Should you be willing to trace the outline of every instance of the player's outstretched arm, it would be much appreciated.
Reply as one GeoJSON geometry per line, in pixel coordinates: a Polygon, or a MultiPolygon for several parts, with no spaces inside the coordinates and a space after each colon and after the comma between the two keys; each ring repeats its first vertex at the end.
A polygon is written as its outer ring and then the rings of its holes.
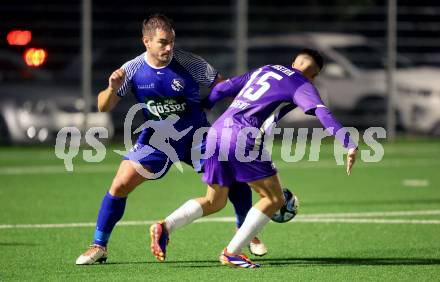
{"type": "Polygon", "coordinates": [[[335,119],[331,113],[327,108],[328,107],[322,106],[324,107],[319,107],[315,109],[315,114],[320,121],[324,128],[330,132],[338,137],[343,146],[348,149],[347,160],[347,165],[346,169],[347,175],[351,175],[352,168],[355,162],[356,158],[357,151],[357,146],[347,133],[343,135],[336,134],[343,126],[335,119]]]}
{"type": "Polygon", "coordinates": [[[114,108],[121,98],[116,95],[117,92],[124,82],[125,76],[126,75],[124,69],[118,69],[111,74],[109,78],[109,84],[107,88],[99,93],[98,98],[98,108],[100,112],[106,112],[110,111],[114,108]]]}
{"type": "Polygon", "coordinates": [[[235,97],[240,91],[242,89],[249,78],[249,72],[240,76],[237,76],[221,82],[216,84],[213,88],[211,92],[202,102],[202,106],[207,109],[211,109],[217,102],[227,97],[235,97]]]}
{"type": "Polygon", "coordinates": [[[310,83],[305,83],[296,90],[293,96],[293,102],[301,108],[307,114],[314,114],[319,120],[325,129],[339,140],[344,147],[348,149],[347,162],[347,167],[346,171],[348,175],[351,175],[352,168],[356,158],[357,149],[357,145],[350,137],[348,133],[342,134],[337,134],[339,130],[343,128],[341,124],[334,118],[332,114],[322,101],[316,88],[310,83]]]}
{"type": "Polygon", "coordinates": [[[212,90],[216,85],[224,81],[225,81],[225,79],[222,74],[218,73],[216,78],[215,80],[209,88],[212,90]]]}

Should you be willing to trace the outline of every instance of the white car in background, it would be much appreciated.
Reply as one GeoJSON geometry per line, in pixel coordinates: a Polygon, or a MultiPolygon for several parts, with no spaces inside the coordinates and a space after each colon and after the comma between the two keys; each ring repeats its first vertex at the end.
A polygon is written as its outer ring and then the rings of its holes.
{"type": "MultiPolygon", "coordinates": [[[[292,56],[302,48],[312,48],[320,50],[325,58],[326,64],[323,71],[316,81],[318,87],[324,100],[331,109],[340,115],[349,114],[356,119],[353,125],[370,126],[384,126],[387,101],[385,74],[386,50],[370,41],[365,37],[357,35],[338,33],[298,33],[250,38],[248,44],[248,63],[250,69],[267,64],[286,64],[292,61],[292,56]]],[[[436,81],[440,76],[440,69],[432,67],[415,67],[408,58],[399,56],[397,62],[396,80],[397,86],[396,109],[401,126],[408,130],[436,134],[440,134],[440,84],[436,81]]],[[[292,119],[301,114],[294,111],[285,119],[292,119]]]]}
{"type": "Polygon", "coordinates": [[[399,71],[399,82],[397,92],[398,93],[397,106],[400,123],[407,129],[430,134],[436,136],[440,136],[440,85],[439,81],[440,76],[440,72],[438,68],[432,68],[427,67],[417,69],[417,75],[411,70],[403,70],[399,71]],[[417,76],[417,80],[413,79],[417,76]]]}
{"type": "Polygon", "coordinates": [[[82,133],[92,127],[106,127],[110,140],[114,134],[114,127],[109,113],[102,113],[92,110],[86,117],[83,112],[85,103],[81,95],[79,86],[63,84],[54,79],[53,74],[45,70],[37,68],[31,68],[25,65],[21,57],[16,54],[6,51],[0,51],[0,144],[43,144],[54,143],[57,133],[61,128],[70,126],[78,128],[82,133]]]}

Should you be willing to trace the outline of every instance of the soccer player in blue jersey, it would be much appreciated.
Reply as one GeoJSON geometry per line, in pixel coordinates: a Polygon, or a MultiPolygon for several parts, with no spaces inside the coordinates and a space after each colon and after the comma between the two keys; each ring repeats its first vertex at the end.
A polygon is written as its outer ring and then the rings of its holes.
{"type": "MultiPolygon", "coordinates": [[[[176,119],[175,130],[180,132],[192,126],[191,131],[183,137],[176,141],[172,140],[166,145],[171,145],[176,152],[179,160],[192,166],[191,153],[194,131],[202,127],[210,127],[200,102],[201,101],[199,89],[200,85],[212,87],[221,80],[221,76],[212,66],[200,57],[178,49],[174,49],[175,32],[171,22],[166,16],[157,14],[142,22],[142,30],[143,35],[142,39],[147,51],[126,63],[110,75],[108,88],[100,92],[98,96],[98,107],[100,111],[111,111],[126,94],[130,89],[139,103],[144,103],[148,106],[142,110],[147,121],[154,120],[160,123],[170,117],[176,119]]],[[[132,161],[137,161],[150,173],[167,172],[172,163],[164,152],[152,147],[149,141],[155,132],[150,128],[145,128],[141,133],[136,143],[121,163],[111,185],[102,202],[98,215],[93,245],[76,260],[76,264],[83,265],[106,261],[108,255],[107,244],[112,231],[117,222],[122,218],[125,208],[127,197],[132,191],[147,179],[137,171],[132,161]]],[[[235,182],[231,185],[238,188],[228,194],[237,215],[237,227],[241,226],[247,213],[252,206],[251,191],[247,184],[235,182]]],[[[268,250],[258,238],[254,238],[253,249],[255,254],[264,255],[268,250]]],[[[193,167],[196,171],[201,172],[202,167],[193,167]]],[[[163,260],[165,256],[164,252],[158,259],[163,260]]],[[[203,142],[195,146],[205,146],[203,142]]],[[[190,207],[188,212],[192,212],[190,207]]]]}
{"type": "Polygon", "coordinates": [[[232,267],[255,268],[260,267],[242,254],[242,249],[268,222],[275,212],[283,206],[284,198],[276,168],[261,145],[262,139],[281,117],[294,108],[299,107],[307,114],[316,115],[324,127],[338,138],[348,150],[347,161],[347,174],[350,175],[356,157],[357,147],[348,134],[336,134],[342,127],[324,104],[312,82],[323,67],[323,59],[316,50],[305,49],[296,56],[292,66],[267,65],[238,77],[233,78],[216,85],[206,101],[208,108],[225,96],[236,97],[227,110],[212,126],[208,134],[207,150],[213,154],[206,159],[203,179],[208,185],[207,196],[190,200],[166,218],[164,223],[160,222],[153,224],[152,228],[159,231],[157,244],[166,248],[165,239],[168,240],[169,233],[199,218],[216,212],[224,207],[228,193],[234,189],[232,181],[247,182],[261,197],[248,213],[243,224],[228,245],[222,252],[219,259],[221,263],[232,267]],[[243,159],[246,151],[250,157],[251,153],[256,153],[251,159],[243,159]],[[188,213],[189,207],[193,209],[193,213],[188,213]]]}

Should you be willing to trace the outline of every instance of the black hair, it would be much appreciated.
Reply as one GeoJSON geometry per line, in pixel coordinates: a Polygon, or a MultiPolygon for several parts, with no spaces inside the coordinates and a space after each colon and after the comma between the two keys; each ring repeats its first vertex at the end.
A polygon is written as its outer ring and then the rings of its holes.
{"type": "Polygon", "coordinates": [[[315,50],[316,49],[305,48],[300,51],[295,58],[303,54],[307,55],[313,58],[315,62],[318,66],[321,71],[324,65],[324,60],[322,56],[319,51],[315,50]]]}

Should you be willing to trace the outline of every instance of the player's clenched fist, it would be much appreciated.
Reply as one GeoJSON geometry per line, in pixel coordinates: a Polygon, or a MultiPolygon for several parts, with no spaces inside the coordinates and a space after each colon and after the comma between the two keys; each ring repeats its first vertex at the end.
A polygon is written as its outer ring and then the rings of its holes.
{"type": "Polygon", "coordinates": [[[113,90],[111,91],[117,91],[122,85],[124,81],[126,73],[125,74],[125,70],[121,69],[118,69],[114,71],[109,78],[109,88],[113,90]]]}

